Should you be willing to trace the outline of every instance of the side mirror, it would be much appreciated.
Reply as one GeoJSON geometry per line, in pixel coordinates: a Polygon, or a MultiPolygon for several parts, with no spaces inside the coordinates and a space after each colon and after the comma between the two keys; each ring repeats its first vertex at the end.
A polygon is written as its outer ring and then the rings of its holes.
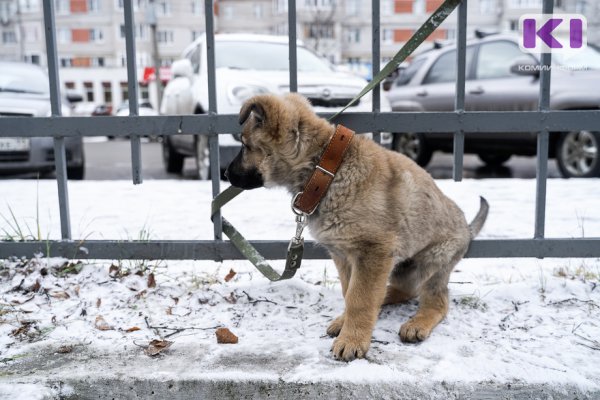
{"type": "Polygon", "coordinates": [[[524,76],[528,76],[539,77],[540,73],[540,64],[537,63],[530,59],[524,59],[518,60],[510,67],[510,72],[516,75],[524,76]]]}
{"type": "Polygon", "coordinates": [[[189,59],[185,58],[174,61],[171,67],[171,71],[173,78],[180,77],[185,77],[191,79],[193,75],[193,68],[191,63],[189,59]]]}
{"type": "Polygon", "coordinates": [[[82,102],[83,100],[83,96],[77,93],[71,92],[67,92],[65,96],[66,96],[66,98],[69,103],[73,103],[82,102]]]}

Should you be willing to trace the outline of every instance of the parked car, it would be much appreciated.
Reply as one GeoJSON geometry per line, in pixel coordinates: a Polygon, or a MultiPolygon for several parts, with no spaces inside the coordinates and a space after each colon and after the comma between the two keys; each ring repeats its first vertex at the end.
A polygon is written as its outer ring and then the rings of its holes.
{"type": "MultiPolygon", "coordinates": [[[[265,93],[289,93],[288,37],[247,34],[216,34],[215,38],[217,102],[217,109],[220,114],[237,114],[243,102],[254,95],[265,93]]],[[[298,69],[298,92],[310,100],[316,112],[335,112],[348,103],[367,83],[363,78],[339,71],[325,59],[318,56],[299,42],[297,47],[298,69]]],[[[206,43],[204,35],[192,43],[183,53],[183,58],[173,63],[171,70],[173,78],[164,89],[160,114],[202,114],[208,110],[207,63],[206,43]]],[[[181,173],[185,157],[195,157],[199,177],[206,179],[209,175],[207,136],[175,135],[163,139],[163,156],[166,170],[171,173],[181,173]]],[[[220,135],[220,167],[223,171],[239,150],[240,144],[232,135],[220,135]]],[[[372,96],[365,96],[355,106],[351,107],[350,111],[372,111],[372,96]]],[[[390,111],[388,101],[382,96],[381,111],[390,111]]]]}
{"type": "MultiPolygon", "coordinates": [[[[141,116],[156,116],[160,114],[152,107],[151,102],[145,101],[140,101],[138,108],[138,114],[141,116]]],[[[129,104],[128,99],[119,105],[115,113],[115,116],[129,116],[129,104]]]]}
{"type": "MultiPolygon", "coordinates": [[[[467,42],[466,65],[465,110],[470,111],[521,111],[538,110],[540,63],[538,56],[520,50],[517,38],[511,35],[494,34],[490,35],[478,35],[467,42]]],[[[433,48],[416,55],[411,64],[400,73],[387,95],[394,111],[452,111],[454,107],[456,70],[456,45],[438,45],[433,48]]],[[[557,54],[553,54],[550,106],[553,110],[600,109],[600,92],[596,89],[600,80],[600,53],[594,47],[589,47],[570,58],[557,54]]],[[[559,170],[564,177],[587,177],[600,176],[600,132],[587,130],[563,132],[550,135],[549,156],[556,159],[559,170]]],[[[537,132],[506,133],[500,131],[496,133],[471,133],[465,137],[465,152],[476,154],[488,165],[501,165],[513,155],[535,156],[537,132]]],[[[453,152],[452,133],[399,132],[394,134],[393,147],[423,166],[428,164],[434,151],[453,152]]]]}
{"type": "MultiPolygon", "coordinates": [[[[48,77],[44,70],[32,64],[12,62],[0,62],[0,116],[19,117],[46,117],[51,115],[49,87],[48,77]]],[[[51,172],[55,169],[53,137],[16,138],[8,137],[0,137],[0,173],[7,174],[29,173],[33,172],[46,173],[51,172]]],[[[69,179],[83,179],[85,172],[85,161],[82,138],[68,137],[65,140],[67,164],[67,174],[69,179]]],[[[80,95],[70,93],[62,100],[62,115],[69,117],[71,110],[68,104],[83,100],[80,95]]]]}
{"type": "Polygon", "coordinates": [[[93,111],[92,110],[91,116],[111,116],[112,114],[112,106],[104,104],[99,104],[101,105],[96,106],[93,111]]]}

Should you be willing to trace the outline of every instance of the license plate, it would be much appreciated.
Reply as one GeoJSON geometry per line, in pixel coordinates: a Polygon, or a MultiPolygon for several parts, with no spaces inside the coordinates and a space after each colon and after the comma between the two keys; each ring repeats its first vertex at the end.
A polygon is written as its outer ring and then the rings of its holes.
{"type": "Polygon", "coordinates": [[[0,152],[24,151],[28,151],[30,148],[30,140],[26,138],[0,138],[0,152]]]}

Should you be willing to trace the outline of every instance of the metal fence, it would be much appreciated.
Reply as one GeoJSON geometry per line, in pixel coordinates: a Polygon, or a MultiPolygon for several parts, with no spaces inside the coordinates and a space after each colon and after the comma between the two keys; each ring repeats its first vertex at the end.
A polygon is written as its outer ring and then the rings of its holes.
{"type": "MultiPolygon", "coordinates": [[[[69,258],[110,259],[189,259],[210,260],[241,259],[241,255],[230,242],[223,240],[220,214],[214,220],[214,240],[189,241],[171,240],[130,241],[102,240],[73,240],[71,234],[65,148],[65,138],[100,136],[131,137],[132,176],[134,185],[142,183],[140,135],[168,135],[187,134],[208,135],[209,143],[213,198],[220,190],[219,134],[240,132],[237,115],[218,115],[216,96],[213,0],[205,0],[209,102],[208,112],[202,115],[141,117],[138,112],[138,101],[133,7],[132,0],[124,0],[124,7],[130,116],[94,119],[83,117],[61,118],[60,93],[53,0],[43,0],[44,20],[50,84],[52,117],[43,118],[3,117],[0,121],[0,137],[53,137],[58,190],[62,240],[13,242],[0,242],[0,258],[15,256],[32,256],[38,253],[69,258]]],[[[539,107],[537,111],[523,112],[468,112],[464,111],[467,7],[467,0],[462,0],[458,7],[456,40],[458,48],[455,108],[454,112],[380,112],[380,90],[377,86],[373,92],[373,111],[368,113],[347,112],[338,117],[338,121],[358,132],[375,132],[374,139],[379,140],[377,132],[394,131],[393,127],[402,126],[403,130],[415,132],[454,132],[454,180],[461,180],[465,134],[477,132],[538,132],[535,225],[534,238],[527,239],[474,240],[466,257],[600,257],[600,238],[573,238],[544,239],[545,224],[546,187],[549,135],[570,130],[597,130],[600,125],[600,110],[570,111],[550,111],[549,106],[550,94],[551,54],[543,54],[540,81],[539,107]]],[[[290,80],[290,91],[297,91],[296,24],[296,0],[288,0],[290,80]]],[[[372,59],[374,75],[380,68],[380,0],[372,0],[372,59]]],[[[253,245],[269,259],[282,259],[286,253],[287,241],[252,241],[253,245]]],[[[304,259],[329,258],[325,250],[307,242],[304,259]]],[[[553,13],[553,0],[544,0],[542,13],[553,13]]]]}

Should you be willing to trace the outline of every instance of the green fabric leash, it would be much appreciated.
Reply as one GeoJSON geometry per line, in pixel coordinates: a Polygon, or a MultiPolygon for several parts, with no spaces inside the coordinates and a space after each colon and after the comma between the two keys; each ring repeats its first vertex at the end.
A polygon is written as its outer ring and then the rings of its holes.
{"type": "MultiPolygon", "coordinates": [[[[297,223],[296,234],[291,240],[288,249],[284,271],[281,275],[273,269],[264,258],[240,233],[230,222],[222,218],[223,231],[239,251],[268,279],[272,281],[278,281],[288,279],[293,277],[301,264],[304,246],[302,231],[306,225],[306,215],[299,213],[291,207],[295,214],[297,223]]],[[[342,109],[329,119],[331,121],[341,114],[369,92],[391,73],[446,19],[462,0],[446,0],[425,22],[375,77],[367,84],[364,89],[342,109]]],[[[241,193],[243,189],[231,186],[214,198],[211,205],[211,221],[215,215],[222,207],[241,193]]]]}

